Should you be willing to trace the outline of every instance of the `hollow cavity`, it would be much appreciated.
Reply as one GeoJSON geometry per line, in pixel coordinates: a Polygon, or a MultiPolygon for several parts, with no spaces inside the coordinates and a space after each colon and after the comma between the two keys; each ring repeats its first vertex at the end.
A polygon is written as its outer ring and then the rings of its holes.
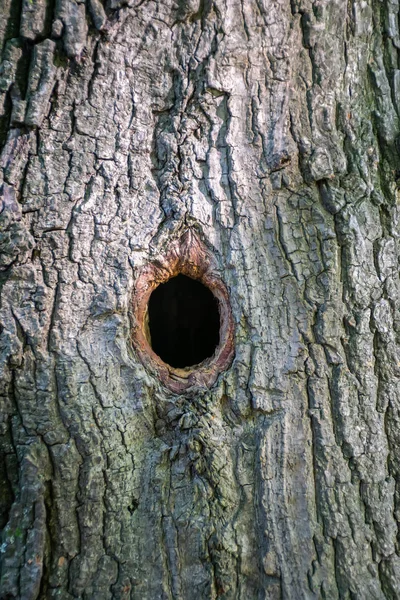
{"type": "Polygon", "coordinates": [[[213,355],[219,343],[219,334],[220,320],[217,300],[210,289],[197,280],[192,279],[184,275],[178,275],[157,287],[151,294],[148,305],[149,327],[152,349],[164,362],[175,368],[191,367],[200,363],[213,355]]]}

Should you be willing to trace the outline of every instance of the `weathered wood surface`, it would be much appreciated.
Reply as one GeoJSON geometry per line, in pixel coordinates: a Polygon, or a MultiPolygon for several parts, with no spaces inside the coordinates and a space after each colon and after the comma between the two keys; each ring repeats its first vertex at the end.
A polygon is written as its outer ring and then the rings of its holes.
{"type": "Polygon", "coordinates": [[[2,598],[178,600],[222,599],[394,599],[400,596],[399,524],[400,516],[399,190],[399,126],[400,92],[398,2],[370,0],[273,0],[109,1],[105,8],[99,0],[0,0],[2,184],[1,242],[1,451],[2,598]],[[236,360],[211,390],[198,388],[179,396],[169,392],[139,360],[132,347],[130,311],[135,275],[145,262],[163,254],[187,227],[194,227],[215,255],[220,274],[229,289],[235,324],[236,360]]]}

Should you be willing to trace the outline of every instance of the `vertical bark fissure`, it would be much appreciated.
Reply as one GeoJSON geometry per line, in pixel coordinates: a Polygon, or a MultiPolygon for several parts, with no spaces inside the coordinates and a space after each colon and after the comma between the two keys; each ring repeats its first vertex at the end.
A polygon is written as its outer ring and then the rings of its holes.
{"type": "Polygon", "coordinates": [[[9,458],[5,475],[13,488],[2,496],[4,526],[1,594],[14,598],[203,598],[397,597],[400,583],[399,528],[398,282],[398,51],[400,40],[395,7],[376,3],[253,2],[249,0],[136,3],[132,8],[121,1],[77,3],[73,0],[12,3],[6,0],[1,9],[0,136],[5,138],[2,154],[1,269],[1,401],[4,405],[0,449],[9,458]],[[221,276],[229,288],[236,327],[236,360],[210,391],[197,389],[175,396],[142,366],[129,342],[131,297],[137,271],[146,261],[168,251],[169,242],[193,226],[213,253],[221,276]]]}

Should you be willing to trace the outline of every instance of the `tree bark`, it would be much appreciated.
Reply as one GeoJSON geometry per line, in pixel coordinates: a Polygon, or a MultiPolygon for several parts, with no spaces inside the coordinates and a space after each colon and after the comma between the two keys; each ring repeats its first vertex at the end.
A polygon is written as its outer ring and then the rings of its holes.
{"type": "Polygon", "coordinates": [[[2,183],[0,226],[1,337],[0,524],[3,528],[0,598],[83,600],[316,599],[395,599],[400,597],[399,519],[400,499],[399,134],[400,91],[398,5],[394,0],[285,0],[107,0],[3,0],[0,6],[2,183]],[[162,257],[189,229],[203,240],[229,293],[234,324],[235,358],[211,387],[196,385],[176,394],[140,358],[132,341],[134,287],[142,267],[162,257]]]}

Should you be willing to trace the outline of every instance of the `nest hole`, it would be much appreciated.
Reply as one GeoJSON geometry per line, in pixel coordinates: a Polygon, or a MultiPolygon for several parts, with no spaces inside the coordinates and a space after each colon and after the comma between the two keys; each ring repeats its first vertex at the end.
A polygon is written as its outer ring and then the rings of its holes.
{"type": "Polygon", "coordinates": [[[213,356],[220,340],[220,318],[217,300],[211,290],[198,280],[179,274],[158,286],[151,294],[148,305],[148,322],[151,346],[154,352],[166,363],[174,368],[192,367],[213,356]]]}

